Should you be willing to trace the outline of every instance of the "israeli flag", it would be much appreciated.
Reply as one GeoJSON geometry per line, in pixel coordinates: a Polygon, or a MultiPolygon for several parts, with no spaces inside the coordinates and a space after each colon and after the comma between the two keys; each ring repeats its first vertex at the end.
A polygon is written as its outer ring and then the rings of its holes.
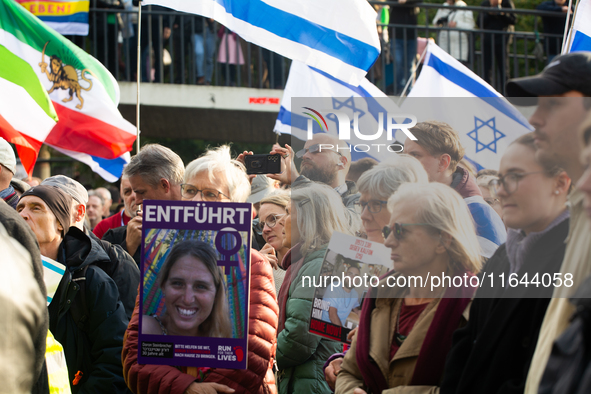
{"type": "Polygon", "coordinates": [[[244,39],[288,58],[304,62],[357,87],[377,58],[381,50],[376,27],[376,13],[366,0],[211,0],[143,0],[144,5],[154,4],[185,12],[201,15],[214,19],[244,39]]]}
{"type": "Polygon", "coordinates": [[[401,105],[401,109],[417,115],[418,121],[437,120],[447,123],[459,133],[461,142],[465,150],[465,157],[479,170],[486,168],[498,170],[502,155],[509,144],[521,135],[533,131],[532,127],[524,116],[499,93],[474,73],[439,47],[434,42],[429,42],[421,73],[405,102],[401,105]]]}
{"type": "Polygon", "coordinates": [[[108,182],[113,183],[117,181],[121,176],[124,168],[130,161],[130,153],[128,152],[117,158],[113,159],[106,159],[78,152],[68,150],[49,145],[54,149],[74,159],[86,164],[96,173],[108,182]]]}
{"type": "MultiPolygon", "coordinates": [[[[372,134],[367,130],[377,131],[380,117],[379,113],[400,113],[400,109],[393,101],[374,85],[364,78],[359,86],[350,85],[322,71],[299,62],[294,61],[291,66],[274,131],[279,134],[290,134],[301,140],[307,140],[309,123],[311,121],[313,133],[325,132],[330,134],[337,135],[340,128],[339,120],[330,110],[345,112],[350,120],[349,129],[353,129],[355,116],[357,116],[360,130],[364,130],[364,134],[372,134]],[[321,110],[322,119],[311,110],[321,110]],[[319,118],[320,122],[313,121],[312,117],[319,118]]],[[[365,157],[370,157],[380,161],[393,157],[393,152],[386,149],[386,145],[391,145],[401,132],[396,130],[395,139],[387,141],[385,133],[382,138],[372,141],[361,139],[352,131],[349,142],[352,160],[356,161],[365,157]],[[368,145],[371,149],[361,148],[368,145]]],[[[382,118],[384,129],[387,119],[382,118]]],[[[398,122],[403,124],[403,119],[398,122]]]]}
{"type": "Polygon", "coordinates": [[[588,22],[591,21],[591,0],[579,0],[578,4],[576,8],[576,12],[572,27],[567,40],[567,45],[565,48],[565,53],[580,51],[591,51],[591,24],[588,22]]]}

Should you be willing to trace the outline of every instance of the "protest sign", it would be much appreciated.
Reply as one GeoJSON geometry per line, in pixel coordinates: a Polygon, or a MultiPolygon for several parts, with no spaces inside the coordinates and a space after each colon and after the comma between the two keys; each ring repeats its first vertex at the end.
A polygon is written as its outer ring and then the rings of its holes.
{"type": "MultiPolygon", "coordinates": [[[[361,304],[369,289],[378,285],[379,278],[394,268],[390,256],[390,250],[381,244],[341,233],[335,232],[331,238],[325,255],[320,274],[318,278],[311,278],[309,286],[315,286],[315,292],[311,314],[310,332],[317,335],[345,343],[351,343],[346,339],[349,332],[358,326],[361,304]]],[[[308,285],[304,276],[304,287],[308,285]]]]}
{"type": "Polygon", "coordinates": [[[142,279],[140,293],[141,316],[139,329],[138,364],[160,364],[176,366],[239,369],[247,368],[247,351],[252,205],[243,203],[158,201],[144,201],[141,261],[142,279]]]}

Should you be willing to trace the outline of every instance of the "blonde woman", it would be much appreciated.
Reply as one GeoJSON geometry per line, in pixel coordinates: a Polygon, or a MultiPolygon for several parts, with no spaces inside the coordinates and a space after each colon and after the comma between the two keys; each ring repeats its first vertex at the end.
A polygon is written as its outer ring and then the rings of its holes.
{"type": "Polygon", "coordinates": [[[424,282],[428,277],[438,275],[458,276],[470,278],[480,270],[482,260],[473,222],[467,206],[457,192],[445,185],[437,183],[423,184],[403,184],[388,201],[388,208],[391,213],[389,224],[384,227],[385,245],[391,249],[395,272],[382,280],[373,293],[374,298],[368,298],[364,303],[359,327],[336,382],[336,393],[389,392],[393,393],[414,392],[436,392],[441,378],[446,356],[450,348],[453,332],[467,321],[466,312],[475,289],[469,286],[432,288],[417,286],[402,285],[408,277],[420,277],[424,282]]]}
{"type": "Polygon", "coordinates": [[[303,286],[302,276],[316,277],[320,274],[322,263],[330,239],[334,231],[352,235],[354,230],[349,226],[349,216],[339,194],[331,186],[314,182],[309,182],[300,187],[292,189],[291,203],[287,210],[287,215],[281,220],[284,227],[284,245],[291,247],[282,263],[287,272],[278,297],[280,311],[276,357],[279,370],[278,375],[279,393],[329,393],[330,389],[324,379],[322,369],[324,362],[342,347],[338,343],[309,333],[310,316],[315,288],[303,286]]]}
{"type": "Polygon", "coordinates": [[[273,268],[273,275],[275,283],[276,292],[278,293],[285,276],[285,271],[279,266],[283,259],[289,248],[283,244],[284,234],[283,230],[284,226],[281,220],[287,213],[286,209],[290,203],[290,191],[278,190],[265,197],[260,201],[258,229],[266,243],[260,251],[260,253],[267,257],[273,268]]]}

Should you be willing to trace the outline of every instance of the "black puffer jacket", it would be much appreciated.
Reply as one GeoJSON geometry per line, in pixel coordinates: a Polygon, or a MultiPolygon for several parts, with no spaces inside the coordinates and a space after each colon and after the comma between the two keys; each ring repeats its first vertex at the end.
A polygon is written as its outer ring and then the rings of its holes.
{"type": "Polygon", "coordinates": [[[123,305],[119,299],[119,293],[115,282],[95,264],[107,264],[111,260],[101,246],[78,229],[72,226],[61,244],[58,253],[58,261],[68,267],[59,285],[52,302],[49,306],[50,328],[56,339],[63,345],[71,384],[80,370],[82,378],[76,385],[71,385],[73,393],[128,393],[122,374],[121,354],[123,338],[128,322],[123,305]],[[84,310],[87,317],[86,323],[77,325],[72,314],[73,309],[84,310]],[[86,273],[76,280],[72,279],[86,267],[86,273]]]}

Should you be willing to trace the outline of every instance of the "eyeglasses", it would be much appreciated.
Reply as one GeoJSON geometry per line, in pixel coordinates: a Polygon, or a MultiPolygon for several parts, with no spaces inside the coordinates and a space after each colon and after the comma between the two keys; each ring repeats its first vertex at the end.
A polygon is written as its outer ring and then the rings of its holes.
{"type": "Polygon", "coordinates": [[[254,228],[257,233],[262,234],[265,225],[266,225],[270,228],[274,228],[281,218],[285,216],[285,214],[270,214],[262,221],[259,219],[258,223],[255,224],[254,228]]]}
{"type": "Polygon", "coordinates": [[[393,227],[387,225],[383,227],[382,232],[384,239],[388,238],[390,234],[394,235],[395,239],[399,241],[403,239],[404,234],[407,230],[404,229],[405,226],[431,226],[430,224],[422,223],[394,223],[393,227]]]}
{"type": "Polygon", "coordinates": [[[501,185],[502,185],[507,195],[510,195],[517,191],[518,185],[521,180],[525,177],[532,174],[542,173],[545,171],[537,171],[533,172],[525,173],[520,173],[512,172],[493,180],[489,183],[492,187],[494,195],[494,197],[498,197],[498,192],[501,185]]]}
{"type": "Polygon", "coordinates": [[[307,152],[311,152],[309,153],[314,154],[321,152],[322,151],[330,151],[336,153],[340,156],[342,156],[343,155],[339,152],[335,150],[326,148],[321,148],[321,144],[315,144],[308,147],[310,148],[305,148],[299,151],[295,154],[298,159],[302,158],[307,152]]]}
{"type": "Polygon", "coordinates": [[[387,201],[381,200],[370,200],[366,202],[364,201],[359,201],[354,204],[355,205],[355,209],[358,214],[362,214],[365,208],[367,207],[370,213],[378,213],[382,210],[382,206],[387,204],[387,201]]]}
{"type": "Polygon", "coordinates": [[[212,202],[221,200],[221,196],[231,199],[226,195],[218,190],[212,189],[207,189],[199,190],[194,186],[190,184],[181,184],[181,194],[182,198],[188,199],[192,199],[199,193],[201,193],[203,200],[212,202]]]}

